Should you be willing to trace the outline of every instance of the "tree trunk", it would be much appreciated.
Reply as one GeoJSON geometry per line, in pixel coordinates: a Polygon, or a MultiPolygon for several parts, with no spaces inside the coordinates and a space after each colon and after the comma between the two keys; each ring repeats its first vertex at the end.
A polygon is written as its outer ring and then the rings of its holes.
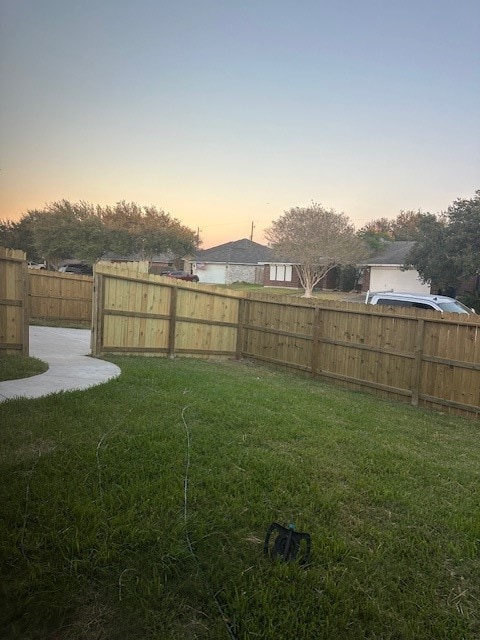
{"type": "Polygon", "coordinates": [[[313,287],[309,286],[310,287],[305,287],[305,291],[302,297],[307,298],[311,298],[313,293],[313,287]]]}

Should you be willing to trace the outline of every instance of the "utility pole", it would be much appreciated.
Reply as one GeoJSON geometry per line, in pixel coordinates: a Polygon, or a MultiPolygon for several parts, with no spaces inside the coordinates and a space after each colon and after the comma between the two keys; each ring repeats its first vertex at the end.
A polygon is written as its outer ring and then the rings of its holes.
{"type": "Polygon", "coordinates": [[[251,227],[250,241],[253,241],[253,235],[254,230],[255,226],[254,228],[254,223],[252,220],[251,227]]]}

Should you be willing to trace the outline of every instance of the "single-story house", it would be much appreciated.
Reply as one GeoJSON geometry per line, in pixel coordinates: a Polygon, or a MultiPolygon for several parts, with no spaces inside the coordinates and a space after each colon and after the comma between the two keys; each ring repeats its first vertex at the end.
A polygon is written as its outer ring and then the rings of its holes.
{"type": "Polygon", "coordinates": [[[271,258],[272,253],[270,248],[247,239],[242,239],[223,244],[212,248],[198,251],[195,259],[192,263],[192,270],[199,278],[200,283],[223,284],[231,284],[235,282],[244,282],[258,284],[263,284],[264,266],[271,258]]]}
{"type": "MultiPolygon", "coordinates": [[[[189,270],[198,275],[200,282],[216,284],[230,284],[234,282],[245,282],[259,284],[271,287],[279,287],[302,288],[298,274],[294,264],[275,258],[272,249],[268,247],[247,239],[237,240],[197,252],[196,261],[192,261],[191,270],[186,263],[185,269],[189,270]]],[[[316,289],[332,289],[336,287],[337,273],[334,268],[317,284],[316,289]]]]}
{"type": "Polygon", "coordinates": [[[361,291],[384,291],[391,290],[407,292],[430,293],[431,287],[429,283],[423,283],[417,270],[413,268],[409,269],[404,269],[405,260],[415,241],[393,241],[387,243],[372,257],[358,265],[362,270],[361,281],[361,291]]]}
{"type": "MultiPolygon", "coordinates": [[[[204,250],[198,251],[195,259],[185,261],[185,269],[198,275],[200,282],[216,284],[230,284],[234,282],[246,282],[280,287],[302,288],[295,265],[275,257],[271,248],[247,239],[241,239],[204,250]]],[[[389,241],[372,257],[358,265],[361,270],[360,286],[362,291],[373,291],[392,290],[425,293],[430,293],[430,284],[423,283],[416,269],[404,269],[405,258],[414,244],[414,241],[389,241]]],[[[333,269],[317,284],[316,289],[333,289],[337,287],[338,269],[333,269]]]]}

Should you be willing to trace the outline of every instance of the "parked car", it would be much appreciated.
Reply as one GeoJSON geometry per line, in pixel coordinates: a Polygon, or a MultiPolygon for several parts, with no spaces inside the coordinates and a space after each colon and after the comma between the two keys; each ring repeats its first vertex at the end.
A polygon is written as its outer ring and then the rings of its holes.
{"type": "Polygon", "coordinates": [[[367,292],[367,294],[365,302],[369,304],[375,304],[423,309],[434,310],[442,312],[469,314],[475,314],[474,310],[467,307],[459,301],[446,296],[439,295],[387,291],[383,292],[367,292]]]}
{"type": "Polygon", "coordinates": [[[199,282],[199,278],[197,275],[184,271],[171,271],[165,274],[168,277],[193,282],[199,282]]]}
{"type": "Polygon", "coordinates": [[[39,270],[46,269],[46,263],[40,263],[28,262],[28,268],[36,269],[39,270]]]}
{"type": "Polygon", "coordinates": [[[68,273],[72,273],[82,275],[93,275],[93,270],[92,266],[84,263],[74,263],[65,265],[59,268],[59,272],[68,273]]]}

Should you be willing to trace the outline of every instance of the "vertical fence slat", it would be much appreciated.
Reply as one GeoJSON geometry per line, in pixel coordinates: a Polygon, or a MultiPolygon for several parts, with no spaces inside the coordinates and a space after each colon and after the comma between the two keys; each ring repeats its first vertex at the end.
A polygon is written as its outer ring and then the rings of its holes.
{"type": "Polygon", "coordinates": [[[169,357],[173,357],[175,353],[176,324],[177,316],[177,288],[171,288],[170,307],[170,320],[169,327],[168,350],[169,357]]]}
{"type": "Polygon", "coordinates": [[[23,311],[22,316],[23,328],[23,337],[22,342],[23,346],[22,351],[22,356],[29,356],[29,335],[30,313],[29,290],[29,283],[28,266],[26,260],[23,260],[21,267],[21,287],[23,291],[23,311]]]}
{"type": "Polygon", "coordinates": [[[414,351],[415,357],[412,372],[412,405],[418,406],[421,386],[421,380],[423,356],[424,335],[425,325],[424,319],[418,319],[417,324],[415,338],[415,346],[414,351]]]}
{"type": "Polygon", "coordinates": [[[319,368],[319,361],[321,345],[320,340],[321,335],[322,331],[321,320],[322,322],[321,310],[317,307],[314,312],[313,329],[313,343],[311,355],[311,373],[314,377],[318,372],[319,368]]]}
{"type": "Polygon", "coordinates": [[[237,334],[235,356],[238,361],[242,357],[242,353],[244,349],[245,331],[245,325],[246,307],[247,303],[246,299],[240,299],[238,307],[238,317],[237,334]]]}

